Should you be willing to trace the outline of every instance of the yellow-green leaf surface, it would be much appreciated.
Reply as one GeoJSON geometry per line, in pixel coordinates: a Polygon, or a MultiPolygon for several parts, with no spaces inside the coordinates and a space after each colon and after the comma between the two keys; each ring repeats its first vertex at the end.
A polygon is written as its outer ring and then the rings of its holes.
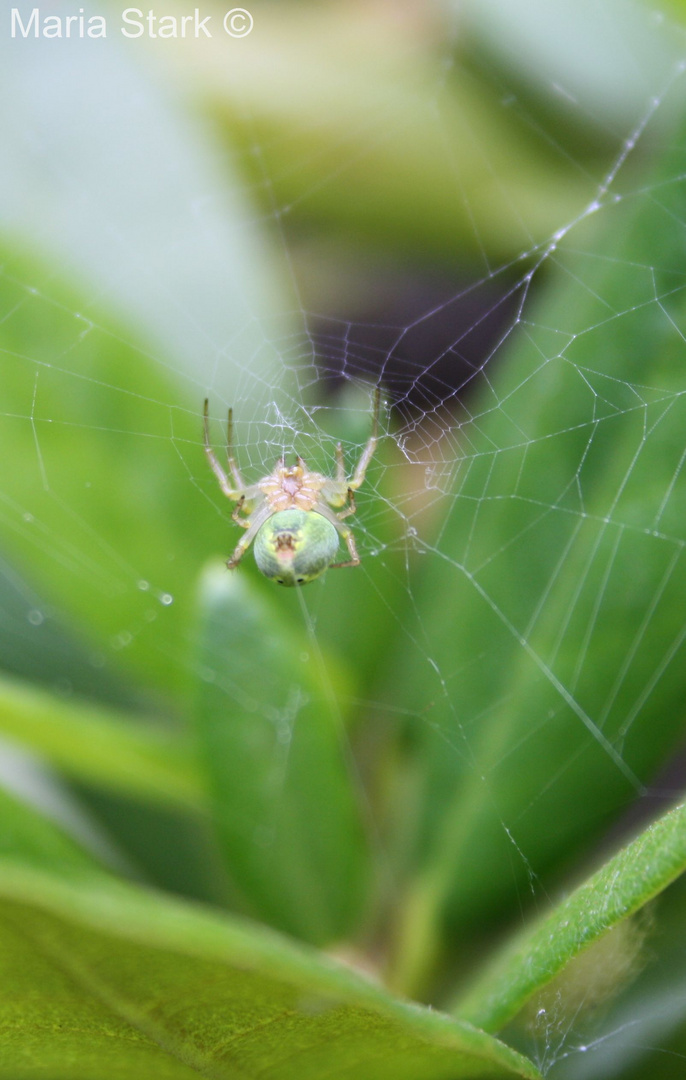
{"type": "Polygon", "coordinates": [[[223,564],[210,565],[203,580],[201,646],[199,661],[198,733],[211,788],[218,831],[225,851],[228,872],[248,901],[249,909],[276,926],[319,944],[345,936],[359,917],[368,875],[368,851],[361,821],[361,807],[340,702],[349,696],[349,679],[332,657],[323,658],[319,645],[303,636],[271,599],[271,592],[257,589],[239,569],[230,573],[223,564]]]}
{"type": "Polygon", "coordinates": [[[455,1013],[488,1030],[498,1030],[539,990],[562,970],[567,963],[662,891],[686,869],[686,805],[681,805],[656,822],[618,854],[556,908],[553,912],[515,940],[456,1005],[455,1013]]]}
{"type": "Polygon", "coordinates": [[[352,1075],[369,1080],[447,1080],[540,1076],[528,1060],[469,1024],[394,999],[373,984],[323,956],[300,949],[271,932],[221,918],[204,909],[168,900],[160,895],[102,880],[84,880],[78,887],[5,861],[0,866],[0,1076],[9,1080],[120,1080],[187,1080],[198,1075],[220,1080],[323,1080],[347,1080],[352,1075]]]}

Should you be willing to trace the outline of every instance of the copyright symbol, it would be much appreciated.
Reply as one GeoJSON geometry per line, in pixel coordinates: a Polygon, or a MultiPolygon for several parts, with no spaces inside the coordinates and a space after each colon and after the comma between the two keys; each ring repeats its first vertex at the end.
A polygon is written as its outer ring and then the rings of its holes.
{"type": "Polygon", "coordinates": [[[227,12],[223,21],[224,28],[226,33],[235,38],[241,38],[246,36],[253,30],[253,17],[247,10],[240,8],[234,8],[227,12]]]}

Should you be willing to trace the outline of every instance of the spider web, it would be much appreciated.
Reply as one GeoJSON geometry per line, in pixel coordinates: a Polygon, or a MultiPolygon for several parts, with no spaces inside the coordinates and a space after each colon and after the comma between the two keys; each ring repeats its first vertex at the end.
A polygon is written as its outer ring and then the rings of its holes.
{"type": "MultiPolygon", "coordinates": [[[[505,867],[506,889],[525,913],[555,890],[555,849],[578,839],[563,821],[540,841],[541,820],[580,800],[607,799],[607,825],[624,806],[652,815],[682,789],[681,772],[657,773],[678,742],[652,709],[679,708],[683,654],[684,438],[683,173],[673,119],[684,99],[686,41],[652,12],[621,7],[624,30],[618,46],[590,12],[582,44],[596,59],[578,71],[549,24],[558,9],[528,5],[530,21],[508,23],[501,6],[473,3],[456,23],[443,10],[420,18],[398,4],[397,25],[357,11],[349,31],[379,75],[376,97],[344,99],[330,142],[316,150],[323,105],[295,80],[291,109],[303,111],[295,131],[263,114],[249,70],[263,49],[267,65],[301,33],[306,52],[324,14],[269,16],[244,52],[191,54],[197,43],[137,43],[3,39],[5,80],[17,105],[2,118],[7,155],[1,174],[3,364],[8,390],[0,421],[9,466],[0,488],[4,565],[4,664],[23,675],[40,675],[54,690],[125,697],[117,672],[141,673],[143,653],[155,679],[182,687],[193,670],[179,616],[191,602],[190,566],[231,551],[237,532],[201,456],[200,413],[208,395],[217,448],[228,406],[234,409],[237,457],[248,484],[271,470],[278,456],[300,453],[310,466],[333,475],[339,438],[351,469],[369,434],[372,386],[384,388],[380,446],[359,496],[354,531],[363,563],[353,584],[344,571],[276,602],[295,610],[315,649],[340,642],[352,667],[364,667],[374,643],[355,623],[355,604],[374,603],[376,635],[393,634],[399,649],[371,693],[350,704],[420,747],[433,790],[408,848],[431,853],[457,852],[471,880],[451,895],[450,919],[468,924],[478,904],[498,910],[499,896],[484,894],[482,843],[505,867]],[[428,131],[426,166],[455,216],[420,241],[383,237],[393,217],[380,206],[375,254],[364,248],[342,212],[335,231],[317,227],[323,201],[378,167],[392,176],[393,148],[428,131]],[[501,139],[511,127],[544,162],[560,201],[520,188],[501,139]],[[199,54],[233,127],[232,159],[203,110],[189,105],[182,64],[198,77],[199,54]],[[180,528],[154,509],[159,483],[170,485],[186,527],[184,547],[151,549],[140,514],[157,540],[179,544],[180,528]],[[456,88],[469,102],[478,91],[489,97],[490,140],[481,136],[479,112],[451,113],[456,88]],[[60,651],[63,628],[86,639],[82,669],[65,676],[60,651]],[[654,756],[640,757],[635,738],[650,722],[656,726],[654,756]],[[536,77],[516,67],[519,32],[538,66],[536,77]],[[400,93],[388,96],[395,67],[409,73],[400,93]],[[515,738],[503,743],[500,715],[514,716],[515,738]],[[660,173],[653,163],[671,141],[678,147],[660,173]],[[511,779],[524,768],[531,772],[526,797],[511,779]],[[373,44],[381,25],[397,55],[373,44]],[[461,46],[469,33],[476,60],[461,46]]],[[[522,1043],[553,1076],[611,1075],[603,1050],[619,1040],[627,1056],[667,1048],[682,1015],[684,970],[659,952],[647,980],[666,979],[674,994],[652,1013],[644,1011],[641,979],[608,1010],[545,1004],[522,1043]]],[[[320,92],[336,99],[322,66],[320,92]]]]}

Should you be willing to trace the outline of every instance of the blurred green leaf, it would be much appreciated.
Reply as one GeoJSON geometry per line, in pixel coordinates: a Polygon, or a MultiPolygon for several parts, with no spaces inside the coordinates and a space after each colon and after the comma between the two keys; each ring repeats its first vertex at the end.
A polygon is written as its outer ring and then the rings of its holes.
{"type": "MultiPolygon", "coordinates": [[[[600,6],[589,0],[447,0],[467,41],[467,54],[477,40],[483,49],[499,58],[498,72],[514,73],[546,100],[554,91],[558,108],[569,124],[579,124],[581,117],[588,127],[596,126],[606,139],[609,127],[633,127],[646,109],[646,85],[659,85],[670,68],[675,67],[678,58],[675,34],[657,32],[654,8],[628,0],[607,0],[600,6]]],[[[564,137],[564,123],[559,120],[559,132],[564,137]]]]}
{"type": "Polygon", "coordinates": [[[441,10],[429,4],[389,21],[381,6],[328,5],[262,5],[259,14],[259,33],[244,39],[227,64],[225,44],[219,39],[200,42],[190,51],[177,42],[176,71],[185,72],[189,84],[224,121],[232,143],[243,151],[241,161],[258,189],[268,175],[269,211],[276,205],[291,229],[309,237],[315,230],[344,250],[354,241],[451,260],[509,255],[547,237],[564,221],[573,219],[593,196],[597,181],[570,170],[549,140],[536,137],[516,113],[502,109],[502,98],[453,65],[447,79],[444,64],[436,65],[437,40],[447,60],[453,44],[441,10]]]}
{"type": "MultiPolygon", "coordinates": [[[[232,163],[226,148],[221,151],[207,122],[189,111],[172,78],[166,81],[134,42],[128,45],[116,31],[88,48],[67,40],[58,48],[40,36],[24,48],[7,33],[0,38],[0,92],[16,106],[0,115],[0,227],[20,248],[59,270],[59,280],[72,283],[79,294],[75,336],[87,331],[94,306],[128,329],[121,336],[156,354],[184,389],[184,401],[196,409],[209,386],[231,401],[246,365],[256,377],[272,383],[282,372],[281,359],[273,343],[278,327],[285,335],[298,325],[280,251],[269,248],[260,234],[245,188],[231,175],[232,163]]],[[[128,393],[148,394],[148,379],[129,371],[117,384],[128,393]]],[[[69,367],[70,355],[55,343],[50,358],[57,367],[69,367]]]]}
{"type": "Polygon", "coordinates": [[[551,294],[528,313],[508,364],[498,366],[488,395],[473,407],[479,423],[465,423],[457,434],[469,451],[459,475],[458,495],[413,594],[427,637],[392,660],[391,691],[417,716],[432,702],[427,721],[414,723],[412,769],[420,778],[414,814],[405,812],[401,844],[412,851],[405,871],[414,878],[404,918],[406,980],[411,984],[437,947],[440,911],[463,936],[472,922],[485,922],[514,903],[521,904],[604,830],[611,818],[646,786],[683,734],[683,676],[676,658],[684,640],[686,480],[682,459],[686,413],[681,356],[685,315],[682,242],[672,223],[686,214],[683,186],[660,181],[683,173],[686,147],[682,131],[652,185],[655,197],[611,199],[604,211],[605,229],[597,234],[589,217],[562,243],[554,257],[564,274],[551,294]]]}
{"type": "Polygon", "coordinates": [[[359,921],[369,877],[367,845],[361,822],[361,808],[341,703],[352,693],[348,677],[330,655],[323,657],[316,642],[300,635],[292,622],[286,621],[268,593],[255,589],[246,578],[219,565],[208,568],[202,586],[202,620],[198,712],[199,734],[213,794],[217,826],[225,849],[228,872],[255,911],[274,925],[317,944],[341,937],[359,921]]]}
{"type": "Polygon", "coordinates": [[[686,806],[682,805],[662,817],[619,853],[548,915],[517,937],[478,978],[476,984],[460,997],[454,1007],[455,1014],[486,1030],[499,1030],[521,1009],[526,1002],[562,970],[566,964],[661,892],[686,869],[686,806]]]}
{"type": "Polygon", "coordinates": [[[226,181],[232,165],[201,117],[190,117],[174,87],[148,72],[139,50],[129,52],[118,34],[99,42],[97,63],[89,48],[54,48],[40,36],[24,49],[6,35],[0,40],[0,87],[17,108],[0,116],[0,228],[2,235],[0,294],[0,368],[3,390],[0,454],[12,464],[0,481],[0,545],[48,604],[96,639],[102,661],[115,651],[144,683],[163,684],[169,695],[184,688],[188,598],[198,564],[226,545],[223,520],[194,478],[200,473],[213,491],[198,445],[203,397],[212,390],[212,410],[234,399],[241,379],[241,422],[250,421],[261,461],[265,393],[273,403],[288,395],[288,380],[275,341],[300,329],[281,260],[264,242],[242,185],[226,181]],[[246,395],[244,374],[247,367],[261,388],[251,398],[246,395]]]}
{"type": "Polygon", "coordinates": [[[103,872],[95,860],[89,855],[60,828],[52,823],[42,814],[21,800],[0,789],[0,858],[7,859],[40,867],[62,876],[92,871],[99,873],[103,872]]]}
{"type": "MultiPolygon", "coordinates": [[[[205,499],[194,475],[207,475],[200,447],[202,391],[186,410],[176,376],[128,341],[124,329],[100,324],[97,313],[46,269],[4,253],[4,273],[0,281],[0,349],[5,415],[0,426],[0,453],[13,467],[3,472],[1,486],[0,541],[14,563],[52,607],[67,613],[95,638],[93,655],[116,655],[145,682],[158,683],[170,695],[184,686],[186,674],[183,662],[187,649],[186,633],[192,616],[192,584],[204,556],[228,546],[226,524],[205,499]]],[[[207,491],[215,490],[208,474],[207,491]]]]}
{"type": "Polygon", "coordinates": [[[217,1079],[258,1074],[272,1080],[343,1078],[355,1073],[369,1080],[434,1080],[540,1076],[532,1064],[490,1036],[443,1015],[400,1002],[347,969],[256,927],[221,919],[204,910],[106,880],[83,880],[78,888],[6,861],[0,866],[1,1012],[4,1035],[0,1049],[0,1076],[10,1079],[64,1076],[69,1080],[97,1076],[146,1080],[150,1077],[184,1080],[201,1073],[217,1079]]]}
{"type": "Polygon", "coordinates": [[[39,684],[62,696],[74,693],[89,699],[140,712],[150,710],[151,702],[144,699],[139,687],[133,685],[101,651],[81,638],[67,622],[59,616],[51,604],[30,585],[6,559],[0,559],[0,654],[3,670],[26,680],[39,684]]]}
{"type": "Polygon", "coordinates": [[[114,712],[92,703],[67,698],[61,699],[5,677],[0,679],[0,732],[39,754],[69,776],[122,794],[197,810],[204,807],[203,791],[193,749],[183,738],[171,734],[147,721],[114,712]]]}

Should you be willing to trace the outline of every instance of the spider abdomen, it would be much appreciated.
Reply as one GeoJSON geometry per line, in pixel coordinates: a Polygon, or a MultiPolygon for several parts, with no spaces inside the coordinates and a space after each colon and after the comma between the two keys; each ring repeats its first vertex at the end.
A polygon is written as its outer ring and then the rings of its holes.
{"type": "Polygon", "coordinates": [[[339,537],[334,525],[320,514],[295,507],[275,512],[261,527],[254,540],[254,550],[256,562],[261,572],[279,583],[290,586],[301,585],[318,577],[330,566],[336,555],[339,544],[339,537]]]}
{"type": "Polygon", "coordinates": [[[380,402],[380,388],[374,390],[372,432],[351,476],[347,476],[341,442],[336,445],[336,468],[334,476],[327,476],[308,469],[303,458],[298,455],[295,465],[287,466],[283,455],[278,459],[272,472],[254,484],[245,485],[233,452],[233,410],[228,411],[227,444],[228,475],[216,457],[210,441],[209,400],[205,398],[203,412],[203,430],[205,455],[224,495],[236,504],[231,518],[246,531],[227,561],[227,566],[231,571],[239,564],[245,552],[254,540],[256,562],[263,574],[284,585],[301,585],[321,575],[329,566],[336,568],[360,566],[360,559],[351,529],[341,523],[356,511],[354,493],[363,483],[367,467],[377,445],[380,402]],[[334,562],[341,537],[345,543],[350,557],[345,561],[334,562]]]}

